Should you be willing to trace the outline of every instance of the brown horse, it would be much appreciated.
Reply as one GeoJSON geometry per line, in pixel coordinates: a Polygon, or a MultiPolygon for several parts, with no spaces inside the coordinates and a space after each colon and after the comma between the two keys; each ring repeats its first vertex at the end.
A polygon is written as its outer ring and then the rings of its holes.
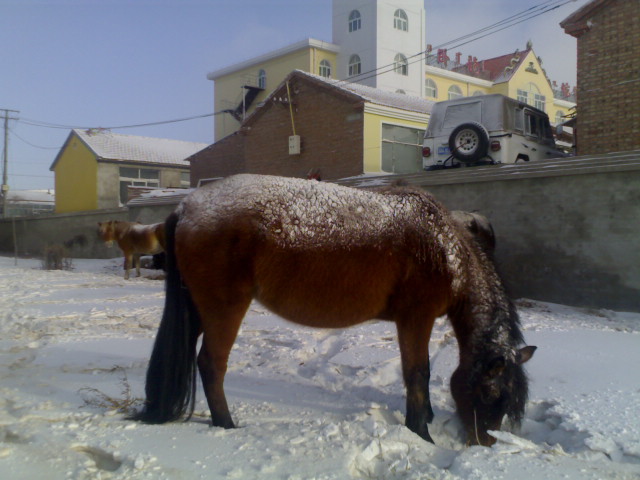
{"type": "Polygon", "coordinates": [[[523,341],[516,312],[492,264],[470,234],[452,220],[446,210],[424,191],[395,187],[382,191],[363,191],[326,183],[257,175],[237,175],[193,191],[166,221],[167,271],[165,308],[147,371],[145,408],[131,418],[150,423],[173,421],[194,411],[196,364],[200,373],[214,426],[234,428],[223,387],[229,354],[252,297],[287,320],[314,327],[348,327],[374,318],[394,321],[397,327],[404,381],[407,389],[406,426],[426,440],[432,441],[427,427],[433,416],[429,395],[429,367],[428,344],[435,318],[448,314],[459,343],[460,363],[451,378],[451,390],[470,443],[489,445],[495,441],[487,432],[499,429],[505,414],[517,424],[523,416],[529,386],[522,366],[532,355],[535,347],[518,347],[523,341]],[[196,341],[203,334],[202,347],[196,357],[196,341]]]}
{"type": "Polygon", "coordinates": [[[165,223],[160,223],[149,225],[145,225],[135,222],[130,222],[111,220],[110,221],[98,223],[98,232],[101,238],[109,245],[115,241],[124,253],[124,267],[125,271],[124,278],[129,280],[129,271],[134,264],[136,271],[136,276],[140,277],[140,254],[148,254],[152,255],[160,253],[164,250],[165,237],[164,233],[165,223]]]}

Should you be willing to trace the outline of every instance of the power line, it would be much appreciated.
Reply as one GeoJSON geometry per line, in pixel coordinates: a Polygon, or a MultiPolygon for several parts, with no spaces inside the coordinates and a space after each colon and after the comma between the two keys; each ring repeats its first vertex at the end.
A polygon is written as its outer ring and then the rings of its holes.
{"type": "MultiPolygon", "coordinates": [[[[576,0],[547,0],[537,5],[533,6],[499,21],[470,33],[456,38],[436,46],[435,49],[440,49],[444,47],[456,48],[481,39],[549,12],[576,0]],[[457,44],[451,46],[452,42],[457,44]]],[[[101,127],[107,130],[114,130],[154,126],[175,123],[210,117],[225,112],[216,112],[169,120],[128,125],[101,127]]],[[[396,70],[396,64],[392,63],[352,76],[347,79],[337,81],[336,84],[347,83],[357,83],[396,70]]],[[[44,128],[63,129],[90,129],[95,127],[59,124],[22,117],[19,121],[27,125],[44,128]]],[[[416,60],[407,63],[407,65],[423,61],[424,57],[434,56],[421,51],[407,58],[416,60]]],[[[44,147],[33,144],[22,138],[14,132],[11,132],[21,140],[34,147],[44,149],[56,149],[60,147],[44,147]]]]}
{"type": "Polygon", "coordinates": [[[31,147],[47,150],[59,150],[61,146],[49,147],[41,146],[30,142],[22,137],[16,133],[14,129],[10,128],[9,127],[10,132],[16,137],[20,140],[28,145],[33,146],[31,147]]]}
{"type": "Polygon", "coordinates": [[[52,179],[56,177],[53,175],[42,175],[24,174],[20,174],[10,173],[9,176],[12,177],[26,177],[41,178],[45,178],[52,179]]]}
{"type": "MultiPolygon", "coordinates": [[[[106,130],[113,130],[133,128],[152,126],[181,122],[214,116],[214,113],[206,113],[208,114],[197,115],[175,119],[162,121],[143,123],[139,124],[103,127],[106,130]]],[[[45,128],[67,129],[90,129],[96,127],[57,124],[43,121],[26,118],[19,120],[25,124],[33,126],[45,128]]]]}

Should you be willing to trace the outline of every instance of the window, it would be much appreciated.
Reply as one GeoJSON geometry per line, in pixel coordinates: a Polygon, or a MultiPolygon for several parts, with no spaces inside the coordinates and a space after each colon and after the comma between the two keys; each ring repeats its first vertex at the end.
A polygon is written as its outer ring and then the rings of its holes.
{"type": "Polygon", "coordinates": [[[525,112],[525,134],[531,136],[537,137],[540,136],[540,121],[538,117],[529,112],[525,112]]]}
{"type": "Polygon", "coordinates": [[[407,15],[404,10],[400,9],[396,9],[394,16],[394,28],[398,30],[404,31],[408,31],[408,19],[407,15]]]}
{"type": "Polygon", "coordinates": [[[265,70],[261,69],[258,74],[258,87],[262,89],[265,89],[266,87],[266,74],[265,70]]]}
{"type": "Polygon", "coordinates": [[[529,104],[528,103],[528,92],[520,89],[518,89],[517,92],[517,100],[523,103],[529,104]]]}
{"type": "Polygon", "coordinates": [[[349,32],[353,32],[361,29],[361,16],[359,11],[358,10],[354,10],[350,13],[349,18],[349,32]]]}
{"type": "Polygon", "coordinates": [[[349,60],[348,71],[348,75],[350,76],[359,75],[361,72],[361,61],[359,56],[357,55],[352,55],[349,60]]]}
{"type": "Polygon", "coordinates": [[[424,130],[394,125],[382,124],[382,162],[381,167],[383,171],[390,173],[417,173],[422,171],[422,146],[424,134],[424,130]]]}
{"type": "Polygon", "coordinates": [[[559,125],[563,123],[563,119],[564,115],[563,112],[558,110],[556,113],[555,120],[556,125],[559,125]]]}
{"type": "Polygon", "coordinates": [[[319,75],[326,78],[330,78],[331,76],[331,65],[329,61],[327,60],[323,60],[320,62],[319,69],[319,75]]]}
{"type": "Polygon", "coordinates": [[[473,92],[472,96],[480,96],[485,94],[481,91],[477,90],[473,92]]]}
{"type": "Polygon", "coordinates": [[[522,88],[517,90],[517,99],[522,102],[533,106],[543,111],[547,110],[546,109],[546,97],[540,94],[540,90],[534,83],[530,82],[522,88]]]}
{"type": "Polygon", "coordinates": [[[533,106],[543,111],[545,111],[546,107],[546,97],[543,95],[536,93],[534,93],[534,102],[533,106]]]}
{"type": "Polygon", "coordinates": [[[460,88],[456,85],[452,85],[448,90],[448,99],[450,100],[463,97],[463,94],[460,88]]]}
{"type": "Polygon", "coordinates": [[[437,98],[437,86],[434,80],[427,78],[425,81],[425,96],[431,98],[437,98]]]}
{"type": "Polygon", "coordinates": [[[128,199],[128,186],[159,187],[160,171],[153,169],[136,168],[130,167],[119,167],[120,201],[124,206],[128,199]]]}
{"type": "Polygon", "coordinates": [[[394,61],[394,71],[399,74],[406,76],[408,75],[408,63],[407,59],[404,55],[399,53],[395,56],[394,61]]]}
{"type": "Polygon", "coordinates": [[[180,184],[181,188],[190,188],[191,183],[190,182],[190,172],[186,171],[188,172],[180,172],[181,176],[181,180],[180,184]]]}
{"type": "Polygon", "coordinates": [[[447,106],[442,125],[442,128],[446,129],[450,128],[452,129],[463,123],[471,121],[481,123],[482,121],[482,101],[476,101],[478,102],[466,103],[457,105],[455,104],[447,106]]]}

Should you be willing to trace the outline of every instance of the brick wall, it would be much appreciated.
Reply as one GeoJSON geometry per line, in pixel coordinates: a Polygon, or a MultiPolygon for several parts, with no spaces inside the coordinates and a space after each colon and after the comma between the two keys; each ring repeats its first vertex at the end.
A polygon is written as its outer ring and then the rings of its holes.
{"type": "Polygon", "coordinates": [[[246,172],[244,156],[244,140],[243,136],[240,132],[236,132],[208,147],[190,158],[191,167],[190,171],[191,187],[197,187],[199,179],[222,177],[238,173],[246,172]]]}
{"type": "Polygon", "coordinates": [[[191,158],[191,182],[194,187],[199,179],[223,176],[242,172],[300,177],[306,177],[309,172],[320,169],[323,181],[363,174],[363,102],[358,97],[297,77],[290,82],[290,89],[296,133],[301,137],[301,155],[290,155],[288,148],[289,136],[293,134],[293,130],[286,86],[273,93],[271,101],[247,120],[241,130],[209,147],[191,158]]]}
{"type": "Polygon", "coordinates": [[[301,138],[301,155],[288,155],[288,139],[293,132],[291,116],[286,95],[286,87],[274,96],[275,101],[254,123],[250,123],[246,136],[246,158],[248,170],[257,173],[275,173],[286,176],[305,177],[310,170],[321,169],[323,181],[361,174],[363,170],[363,103],[341,93],[295,78],[290,85],[294,120],[296,132],[301,138]]]}
{"type": "Polygon", "coordinates": [[[576,34],[578,38],[578,155],[640,149],[640,40],[640,0],[613,0],[604,3],[583,20],[588,27],[576,34]]]}

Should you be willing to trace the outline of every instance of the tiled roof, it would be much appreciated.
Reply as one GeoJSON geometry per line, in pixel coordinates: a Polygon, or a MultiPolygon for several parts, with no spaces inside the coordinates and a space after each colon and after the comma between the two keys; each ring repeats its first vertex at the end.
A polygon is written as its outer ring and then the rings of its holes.
{"type": "Polygon", "coordinates": [[[529,53],[532,49],[527,49],[522,51],[518,51],[500,56],[487,59],[478,62],[480,67],[477,74],[469,73],[465,66],[461,67],[461,73],[489,80],[495,83],[500,83],[508,81],[518,69],[529,53]]]}
{"type": "Polygon", "coordinates": [[[191,142],[176,140],[119,134],[108,131],[74,129],[73,131],[96,155],[99,159],[115,161],[128,161],[189,167],[189,163],[185,159],[209,145],[207,143],[191,142]]]}

